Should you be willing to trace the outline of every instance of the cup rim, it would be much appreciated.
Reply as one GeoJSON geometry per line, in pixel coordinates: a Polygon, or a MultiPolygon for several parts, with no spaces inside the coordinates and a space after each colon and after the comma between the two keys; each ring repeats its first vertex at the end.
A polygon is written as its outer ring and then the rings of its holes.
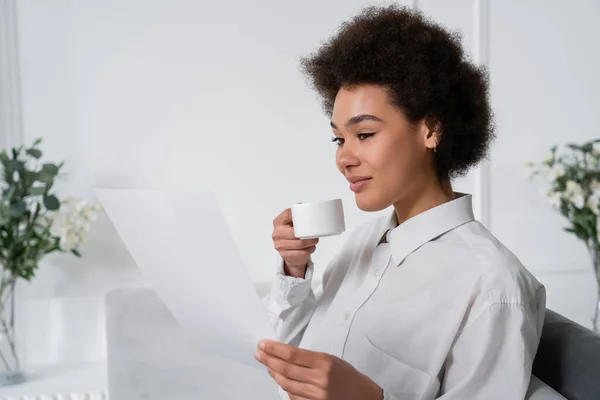
{"type": "Polygon", "coordinates": [[[298,203],[292,205],[292,208],[297,208],[303,206],[315,205],[331,203],[338,202],[342,203],[342,199],[340,198],[335,198],[337,199],[320,200],[308,202],[298,203]]]}

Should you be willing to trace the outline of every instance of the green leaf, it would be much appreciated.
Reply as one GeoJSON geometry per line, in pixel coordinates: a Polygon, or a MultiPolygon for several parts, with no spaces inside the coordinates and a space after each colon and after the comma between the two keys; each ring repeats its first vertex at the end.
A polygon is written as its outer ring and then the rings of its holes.
{"type": "Polygon", "coordinates": [[[36,138],[33,143],[33,146],[37,146],[38,145],[42,142],[42,138],[36,138]]]}
{"type": "Polygon", "coordinates": [[[1,152],[0,150],[0,161],[1,161],[3,165],[7,165],[9,160],[8,154],[7,153],[5,149],[4,148],[1,152]]]}
{"type": "Polygon", "coordinates": [[[60,203],[57,197],[53,195],[46,195],[48,196],[44,196],[43,201],[44,205],[48,210],[53,211],[58,210],[60,206],[60,203]]]}
{"type": "Polygon", "coordinates": [[[42,153],[40,150],[33,148],[31,148],[26,150],[26,154],[37,159],[41,158],[42,157],[42,153]]]}
{"type": "Polygon", "coordinates": [[[567,202],[563,200],[561,200],[560,205],[560,212],[563,216],[568,217],[569,209],[567,202]]]}
{"type": "Polygon", "coordinates": [[[28,192],[29,195],[35,196],[44,195],[46,192],[46,187],[44,186],[39,186],[35,187],[29,187],[27,192],[28,192]]]}
{"type": "Polygon", "coordinates": [[[19,201],[11,203],[10,206],[10,215],[13,217],[18,218],[22,216],[25,213],[26,209],[26,205],[23,200],[19,200],[19,201]]]}
{"type": "Polygon", "coordinates": [[[37,174],[36,180],[39,182],[47,184],[47,185],[52,184],[55,177],[55,175],[48,173],[47,172],[42,170],[42,171],[37,174]]]}
{"type": "Polygon", "coordinates": [[[53,187],[54,181],[50,181],[52,182],[47,182],[46,185],[46,192],[49,192],[52,187],[53,187]]]}
{"type": "Polygon", "coordinates": [[[29,281],[35,276],[34,271],[30,270],[23,270],[19,272],[19,276],[24,279],[24,280],[29,281]]]}
{"type": "Polygon", "coordinates": [[[573,227],[569,228],[563,228],[568,232],[574,233],[577,238],[584,241],[587,241],[589,237],[586,227],[578,221],[576,220],[571,220],[572,226],[573,227]]]}
{"type": "Polygon", "coordinates": [[[587,143],[582,146],[581,147],[581,151],[588,153],[592,151],[593,149],[593,144],[591,143],[587,143]]]}
{"type": "Polygon", "coordinates": [[[11,199],[15,193],[17,188],[14,186],[12,185],[8,187],[4,194],[4,199],[11,199]]]}
{"type": "Polygon", "coordinates": [[[55,176],[58,174],[59,170],[60,167],[57,166],[51,163],[44,163],[42,167],[42,172],[48,173],[49,174],[55,176]]]}
{"type": "Polygon", "coordinates": [[[24,171],[23,177],[26,182],[26,185],[30,185],[34,183],[36,181],[38,174],[38,173],[31,171],[24,171]]]}
{"type": "Polygon", "coordinates": [[[570,227],[567,227],[563,228],[565,231],[576,235],[577,237],[577,231],[573,228],[570,227]]]}
{"type": "Polygon", "coordinates": [[[78,257],[81,257],[81,253],[77,250],[76,249],[72,249],[71,252],[73,254],[78,257]]]}
{"type": "Polygon", "coordinates": [[[22,171],[26,168],[24,168],[24,164],[22,161],[14,160],[8,160],[7,166],[10,170],[15,171],[22,171]]]}

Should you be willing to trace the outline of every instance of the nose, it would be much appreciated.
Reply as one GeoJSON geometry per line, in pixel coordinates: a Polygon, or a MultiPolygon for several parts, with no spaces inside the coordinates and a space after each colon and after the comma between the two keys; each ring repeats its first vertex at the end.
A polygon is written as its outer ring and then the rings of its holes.
{"type": "Polygon", "coordinates": [[[348,143],[346,143],[341,147],[339,148],[336,157],[336,162],[339,170],[343,173],[350,168],[358,166],[360,164],[360,160],[354,147],[348,143]]]}

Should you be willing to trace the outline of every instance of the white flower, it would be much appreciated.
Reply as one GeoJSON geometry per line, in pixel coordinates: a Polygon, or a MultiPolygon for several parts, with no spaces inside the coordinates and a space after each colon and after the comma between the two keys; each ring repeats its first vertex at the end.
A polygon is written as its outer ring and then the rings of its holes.
{"type": "Polygon", "coordinates": [[[555,192],[551,190],[550,190],[545,193],[545,194],[548,204],[555,208],[561,207],[560,206],[561,202],[561,196],[559,192],[555,192]]]}
{"type": "Polygon", "coordinates": [[[564,165],[559,163],[555,163],[552,167],[548,167],[546,171],[546,178],[548,182],[553,182],[557,179],[565,175],[566,171],[564,165]]]}
{"type": "Polygon", "coordinates": [[[63,202],[53,221],[52,229],[52,233],[60,238],[60,245],[63,250],[73,250],[79,248],[82,244],[86,242],[92,225],[96,218],[96,212],[101,208],[97,205],[93,205],[87,204],[83,201],[70,198],[63,202]]]}
{"type": "Polygon", "coordinates": [[[580,209],[584,207],[585,202],[583,190],[579,184],[574,181],[570,180],[566,182],[566,188],[563,197],[572,204],[576,207],[580,209]]]}
{"type": "Polygon", "coordinates": [[[597,160],[600,159],[600,149],[599,151],[595,145],[591,153],[592,157],[597,160]]]}
{"type": "Polygon", "coordinates": [[[553,153],[549,153],[544,159],[544,163],[549,164],[551,164],[554,160],[554,155],[553,153]]]}
{"type": "Polygon", "coordinates": [[[564,165],[559,163],[558,163],[553,166],[553,170],[557,177],[561,177],[565,175],[566,171],[564,165]]]}
{"type": "Polygon", "coordinates": [[[600,199],[599,197],[592,194],[588,199],[586,205],[590,210],[596,214],[600,213],[599,212],[598,207],[600,204],[600,199]]]}
{"type": "Polygon", "coordinates": [[[587,206],[596,214],[600,214],[600,182],[593,180],[591,184],[590,183],[590,188],[591,192],[587,202],[587,206]]]}

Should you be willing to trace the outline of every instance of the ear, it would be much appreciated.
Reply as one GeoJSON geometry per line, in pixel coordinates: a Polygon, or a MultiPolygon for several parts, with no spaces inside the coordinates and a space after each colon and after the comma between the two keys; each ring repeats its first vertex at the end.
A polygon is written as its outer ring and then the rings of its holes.
{"type": "Polygon", "coordinates": [[[422,121],[421,126],[421,130],[425,147],[435,151],[441,141],[442,129],[441,123],[437,117],[432,114],[427,114],[422,121]]]}

